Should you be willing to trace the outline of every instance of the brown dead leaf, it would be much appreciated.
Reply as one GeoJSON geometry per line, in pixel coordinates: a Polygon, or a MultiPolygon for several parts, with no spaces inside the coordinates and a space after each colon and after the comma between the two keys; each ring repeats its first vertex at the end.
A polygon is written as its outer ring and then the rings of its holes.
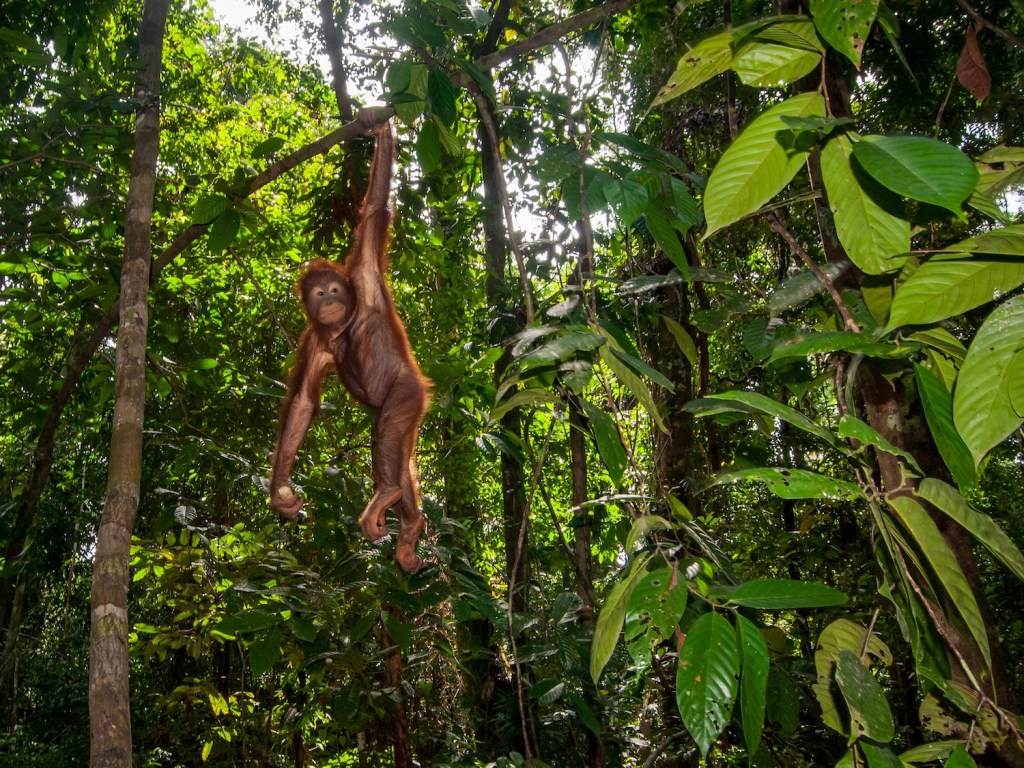
{"type": "Polygon", "coordinates": [[[977,42],[976,31],[974,25],[968,25],[966,32],[966,40],[957,65],[956,74],[957,78],[963,87],[972,93],[979,102],[984,100],[990,94],[991,82],[991,77],[977,42]]]}

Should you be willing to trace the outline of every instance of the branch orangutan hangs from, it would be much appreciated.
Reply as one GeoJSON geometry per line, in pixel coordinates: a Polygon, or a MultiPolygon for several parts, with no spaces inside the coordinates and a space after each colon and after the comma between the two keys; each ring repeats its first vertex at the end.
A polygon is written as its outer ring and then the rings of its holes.
{"type": "Polygon", "coordinates": [[[414,549],[426,523],[419,507],[415,453],[420,423],[429,406],[431,382],[421,372],[415,361],[386,278],[391,219],[389,204],[394,142],[390,121],[377,129],[376,148],[353,246],[344,265],[322,259],[309,263],[295,286],[308,319],[288,382],[288,395],[280,410],[280,427],[271,480],[271,507],[285,518],[293,520],[304,502],[289,485],[293,463],[319,405],[322,384],[331,363],[349,393],[373,413],[372,450],[374,494],[359,519],[365,537],[374,542],[387,534],[386,511],[395,506],[401,523],[395,558],[406,572],[414,572],[424,565],[414,549]]]}

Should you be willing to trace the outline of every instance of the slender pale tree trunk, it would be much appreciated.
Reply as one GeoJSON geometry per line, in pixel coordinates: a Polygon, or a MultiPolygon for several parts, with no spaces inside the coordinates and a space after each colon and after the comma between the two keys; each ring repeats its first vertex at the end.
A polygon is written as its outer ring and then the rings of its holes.
{"type": "Polygon", "coordinates": [[[125,249],[121,281],[120,322],[117,342],[114,414],[106,495],[96,543],[91,604],[91,636],[89,690],[92,768],[130,768],[132,755],[129,683],[127,596],[130,582],[128,564],[131,534],[139,502],[145,395],[145,357],[148,317],[147,303],[150,266],[152,256],[151,225],[159,142],[159,90],[163,37],[170,0],[145,0],[139,40],[140,71],[135,93],[137,101],[136,138],[126,206],[125,249]]]}

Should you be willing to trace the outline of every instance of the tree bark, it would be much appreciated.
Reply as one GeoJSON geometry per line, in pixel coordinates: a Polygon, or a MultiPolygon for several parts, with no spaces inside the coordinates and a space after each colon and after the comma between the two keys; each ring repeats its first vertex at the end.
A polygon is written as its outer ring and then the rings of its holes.
{"type": "Polygon", "coordinates": [[[162,47],[169,0],[145,0],[139,39],[139,56],[142,66],[135,92],[139,105],[136,121],[136,138],[126,206],[125,249],[121,282],[121,308],[116,357],[115,399],[106,496],[97,538],[93,572],[89,688],[92,768],[131,768],[132,740],[130,716],[127,599],[130,580],[128,564],[131,535],[140,495],[145,395],[145,359],[148,319],[147,297],[152,253],[151,226],[160,136],[159,103],[162,47]]]}

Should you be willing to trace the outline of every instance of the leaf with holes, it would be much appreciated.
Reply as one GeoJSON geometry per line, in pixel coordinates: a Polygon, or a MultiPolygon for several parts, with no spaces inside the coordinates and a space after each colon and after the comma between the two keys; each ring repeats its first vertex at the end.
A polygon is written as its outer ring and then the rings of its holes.
{"type": "Polygon", "coordinates": [[[752,121],[721,157],[709,177],[704,195],[704,203],[707,226],[705,237],[755,211],[770,200],[786,186],[803,166],[810,148],[794,141],[800,134],[794,134],[781,118],[788,116],[825,115],[824,97],[816,93],[806,93],[779,103],[752,121]]]}
{"type": "Polygon", "coordinates": [[[979,174],[973,162],[956,147],[930,138],[919,136],[886,136],[870,135],[863,137],[853,145],[853,156],[876,181],[897,194],[944,208],[963,219],[962,204],[974,190],[979,174]]]}
{"type": "Polygon", "coordinates": [[[733,32],[726,31],[707,38],[682,55],[673,74],[655,97],[652,106],[656,106],[676,98],[729,68],[733,59],[733,32]]]}
{"type": "Polygon", "coordinates": [[[1020,376],[1014,377],[1016,356],[1020,354],[1021,340],[1024,336],[1024,296],[1015,296],[993,310],[974,337],[958,376],[953,398],[953,417],[957,430],[970,450],[977,467],[989,451],[1021,425],[1022,417],[1014,408],[1011,393],[1023,384],[1020,376]]]}
{"type": "Polygon", "coordinates": [[[676,678],[676,701],[684,725],[697,744],[702,756],[706,756],[713,742],[728,724],[733,704],[737,695],[740,660],[738,643],[735,631],[729,621],[716,613],[712,612],[700,616],[689,630],[679,654],[676,678]]]}
{"type": "Polygon", "coordinates": [[[864,666],[856,654],[844,649],[839,654],[835,669],[835,680],[846,704],[850,721],[850,736],[864,736],[878,742],[888,742],[896,735],[892,714],[882,688],[869,669],[864,666]]]}
{"type": "Polygon", "coordinates": [[[810,11],[819,34],[834,48],[852,61],[856,67],[860,68],[862,52],[872,25],[879,10],[880,0],[810,0],[810,11]]]}
{"type": "Polygon", "coordinates": [[[637,663],[649,663],[652,645],[672,637],[684,612],[687,601],[687,591],[685,579],[678,580],[673,586],[674,568],[666,566],[647,573],[637,581],[627,603],[624,636],[630,654],[637,663]]]}
{"type": "Polygon", "coordinates": [[[910,250],[910,222],[894,213],[898,208],[891,192],[882,188],[862,170],[859,174],[852,160],[852,142],[848,136],[840,135],[829,141],[821,152],[821,171],[838,237],[851,260],[868,274],[881,274],[899,268],[903,261],[891,258],[910,250]]]}

